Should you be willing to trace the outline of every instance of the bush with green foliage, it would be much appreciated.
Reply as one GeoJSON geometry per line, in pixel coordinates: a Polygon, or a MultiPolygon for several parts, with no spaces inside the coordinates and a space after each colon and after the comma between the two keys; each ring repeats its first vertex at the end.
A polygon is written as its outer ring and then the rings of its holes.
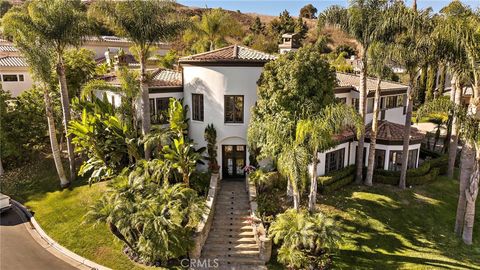
{"type": "Polygon", "coordinates": [[[217,160],[217,150],[218,148],[216,144],[217,144],[217,135],[216,130],[213,124],[209,124],[205,129],[204,136],[204,138],[207,143],[208,163],[208,167],[210,171],[214,173],[218,173],[219,169],[219,166],[217,160]]]}
{"type": "Polygon", "coordinates": [[[91,172],[89,183],[111,179],[117,176],[123,169],[141,158],[142,154],[142,148],[137,137],[128,124],[117,116],[114,106],[105,99],[93,98],[93,102],[83,101],[75,98],[72,104],[81,114],[80,119],[72,120],[69,127],[70,133],[74,135],[72,142],[74,143],[76,152],[86,155],[88,159],[82,164],[79,170],[79,175],[83,175],[91,172]]]}
{"type": "Polygon", "coordinates": [[[355,174],[355,165],[351,165],[343,169],[323,176],[318,177],[318,190],[322,193],[327,194],[340,188],[353,182],[355,174]]]}
{"type": "MultiPolygon", "coordinates": [[[[435,180],[438,175],[442,175],[446,173],[448,162],[448,155],[442,155],[442,156],[424,161],[418,168],[412,169],[407,170],[407,185],[421,185],[435,180]]],[[[400,171],[395,171],[375,170],[374,175],[374,182],[386,184],[397,185],[400,177],[400,171]]]]}
{"type": "MultiPolygon", "coordinates": [[[[45,148],[49,144],[47,128],[47,120],[45,114],[45,109],[43,96],[43,92],[40,88],[35,88],[26,91],[16,98],[12,98],[10,93],[0,88],[0,121],[1,125],[0,132],[0,153],[5,169],[16,167],[27,162],[33,157],[45,148]]],[[[58,98],[54,98],[54,111],[58,117],[61,117],[60,109],[58,101],[58,98]]],[[[56,121],[58,124],[62,121],[56,121]]],[[[60,126],[57,130],[61,130],[60,126]]],[[[58,93],[53,94],[58,95],[58,93]]]]}
{"type": "Polygon", "coordinates": [[[211,173],[210,172],[206,172],[194,171],[191,176],[190,183],[190,187],[196,191],[201,196],[207,196],[209,190],[211,177],[211,173]]]}
{"type": "Polygon", "coordinates": [[[298,211],[290,209],[276,217],[275,221],[271,225],[268,231],[269,236],[272,238],[275,244],[280,244],[277,260],[290,269],[327,269],[331,264],[331,252],[337,248],[340,240],[340,234],[334,220],[321,213],[316,213],[312,214],[305,210],[298,211]]]}
{"type": "Polygon", "coordinates": [[[167,166],[163,160],[139,161],[134,169],[127,170],[111,182],[108,190],[101,199],[86,215],[87,220],[106,224],[114,235],[128,247],[125,251],[133,260],[149,265],[166,266],[171,260],[186,256],[193,243],[192,236],[196,227],[206,210],[205,199],[197,195],[196,191],[181,184],[169,184],[168,179],[168,171],[161,169],[167,166]]]}

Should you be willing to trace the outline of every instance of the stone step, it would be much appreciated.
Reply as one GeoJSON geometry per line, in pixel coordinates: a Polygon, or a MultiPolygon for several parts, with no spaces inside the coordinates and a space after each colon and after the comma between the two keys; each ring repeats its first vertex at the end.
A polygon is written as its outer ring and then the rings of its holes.
{"type": "Polygon", "coordinates": [[[228,224],[224,225],[221,225],[213,226],[212,232],[221,232],[219,231],[228,232],[240,232],[249,231],[253,231],[253,230],[252,226],[248,225],[241,225],[237,226],[233,225],[231,226],[228,224]]]}
{"type": "Polygon", "coordinates": [[[224,244],[256,244],[256,241],[254,237],[252,236],[250,237],[231,238],[221,237],[208,237],[206,244],[219,244],[217,243],[224,244]]]}
{"type": "Polygon", "coordinates": [[[242,225],[244,226],[251,225],[252,221],[246,218],[244,219],[238,219],[220,218],[214,218],[213,220],[213,224],[218,225],[226,224],[229,225],[242,225]]]}
{"type": "Polygon", "coordinates": [[[209,247],[203,250],[202,251],[202,257],[207,257],[211,258],[218,257],[233,258],[231,257],[240,258],[254,258],[258,259],[259,257],[259,251],[257,250],[225,250],[225,249],[221,247],[217,248],[211,248],[209,247]]]}
{"type": "Polygon", "coordinates": [[[217,221],[234,222],[241,222],[250,221],[251,219],[251,217],[246,215],[237,215],[239,216],[233,215],[225,215],[219,216],[215,215],[213,219],[213,221],[217,221]]]}
{"type": "MultiPolygon", "coordinates": [[[[215,214],[216,215],[224,216],[228,217],[233,216],[250,216],[250,214],[249,210],[231,210],[231,209],[227,211],[227,209],[222,209],[220,208],[218,209],[222,211],[216,211],[215,214]]],[[[215,209],[217,210],[217,208],[215,209]]]]}
{"type": "Polygon", "coordinates": [[[254,244],[250,243],[231,243],[233,244],[227,243],[211,243],[206,250],[217,250],[215,249],[223,250],[221,249],[226,250],[230,251],[230,250],[234,251],[241,250],[254,250],[252,251],[258,250],[258,246],[255,242],[254,244]]]}
{"type": "Polygon", "coordinates": [[[226,239],[232,239],[248,237],[254,237],[253,229],[248,231],[239,231],[235,232],[219,231],[214,231],[216,232],[211,231],[211,234],[209,234],[209,238],[210,236],[210,235],[214,235],[217,237],[222,237],[226,239]]]}

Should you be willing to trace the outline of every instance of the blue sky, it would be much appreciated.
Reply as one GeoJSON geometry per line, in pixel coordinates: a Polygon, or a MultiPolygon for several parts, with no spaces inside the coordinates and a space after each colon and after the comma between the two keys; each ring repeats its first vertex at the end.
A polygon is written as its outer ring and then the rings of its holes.
{"type": "MultiPolygon", "coordinates": [[[[315,0],[311,1],[295,0],[238,0],[234,1],[228,0],[221,1],[215,0],[176,0],[181,4],[189,6],[202,7],[208,6],[210,8],[220,7],[231,10],[239,10],[244,13],[254,12],[255,13],[271,15],[277,15],[282,11],[286,9],[293,15],[298,15],[300,8],[309,3],[313,4],[318,10],[322,10],[331,5],[338,4],[336,5],[347,6],[348,4],[348,0],[315,0]]],[[[431,7],[436,11],[437,11],[450,2],[450,0],[417,0],[417,3],[420,8],[431,7]]],[[[480,0],[463,0],[462,2],[473,7],[480,7],[480,0]]],[[[407,3],[411,3],[413,0],[407,0],[407,3]]]]}

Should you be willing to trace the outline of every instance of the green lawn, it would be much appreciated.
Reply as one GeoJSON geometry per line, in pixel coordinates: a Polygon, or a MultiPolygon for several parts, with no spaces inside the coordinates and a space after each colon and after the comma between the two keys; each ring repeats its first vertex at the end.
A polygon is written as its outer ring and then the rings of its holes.
{"type": "MultiPolygon", "coordinates": [[[[477,211],[474,245],[468,248],[452,234],[458,193],[458,182],[440,176],[436,182],[404,191],[390,186],[377,186],[370,188],[352,185],[336,192],[335,195],[321,196],[319,204],[323,211],[337,219],[341,228],[344,242],[334,260],[336,269],[480,269],[480,211],[477,211]]],[[[96,184],[90,187],[82,180],[77,181],[70,189],[60,191],[52,160],[48,159],[8,173],[0,183],[0,189],[5,193],[22,202],[34,211],[36,219],[50,236],[69,249],[89,259],[114,269],[143,269],[139,265],[132,263],[121,251],[122,244],[113,237],[104,225],[93,226],[82,219],[89,207],[105,191],[105,183],[96,184]]]]}
{"type": "Polygon", "coordinates": [[[410,269],[480,269],[480,213],[477,209],[474,245],[469,247],[463,244],[459,239],[454,236],[453,231],[458,194],[458,182],[444,177],[439,177],[436,182],[403,191],[391,186],[376,186],[372,188],[352,186],[343,189],[330,196],[322,196],[320,203],[321,209],[329,215],[335,217],[341,226],[344,242],[334,260],[336,268],[343,269],[410,269]]]}
{"type": "Polygon", "coordinates": [[[45,231],[55,240],[72,251],[93,261],[113,269],[133,270],[146,268],[132,262],[122,253],[122,244],[115,239],[104,223],[94,226],[90,223],[85,223],[83,217],[93,203],[99,198],[106,187],[105,183],[94,184],[90,188],[84,179],[77,180],[70,189],[60,190],[55,168],[51,159],[44,159],[35,164],[26,166],[8,173],[0,183],[2,192],[23,203],[34,212],[34,216],[45,231]]]}

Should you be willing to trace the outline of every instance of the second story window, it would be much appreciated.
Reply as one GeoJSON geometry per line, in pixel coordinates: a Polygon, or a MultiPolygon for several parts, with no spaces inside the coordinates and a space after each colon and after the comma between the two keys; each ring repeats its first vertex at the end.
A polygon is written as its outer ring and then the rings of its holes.
{"type": "Polygon", "coordinates": [[[203,94],[192,94],[192,120],[199,121],[204,121],[204,101],[203,94]]]}
{"type": "Polygon", "coordinates": [[[226,95],[225,98],[224,102],[225,112],[224,118],[225,123],[243,123],[244,121],[244,96],[240,95],[226,95]]]}

